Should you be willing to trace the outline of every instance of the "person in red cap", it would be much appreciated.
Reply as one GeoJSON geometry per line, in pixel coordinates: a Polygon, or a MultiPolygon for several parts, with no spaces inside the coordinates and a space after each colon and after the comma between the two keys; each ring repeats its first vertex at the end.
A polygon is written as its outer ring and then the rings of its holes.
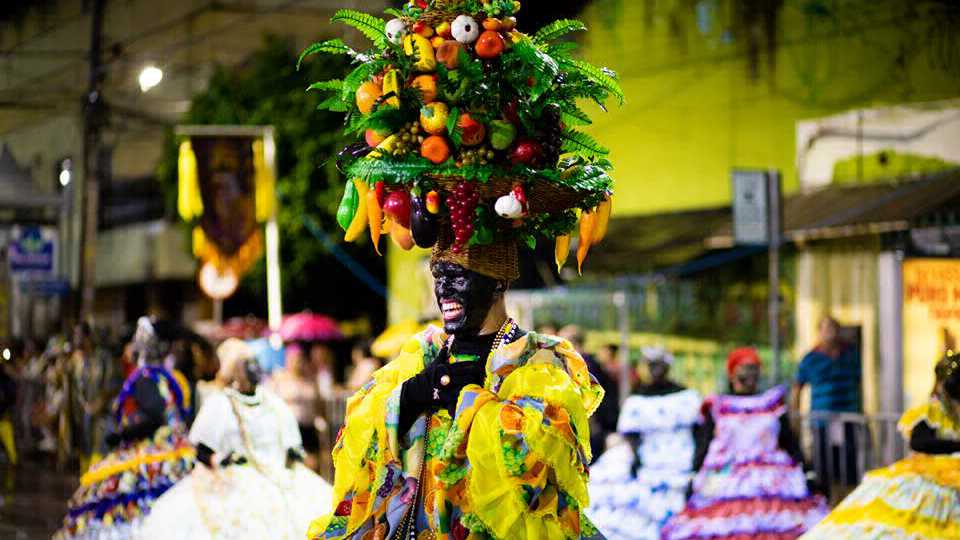
{"type": "Polygon", "coordinates": [[[701,410],[703,421],[698,433],[691,495],[683,512],[671,518],[661,530],[663,540],[709,539],[714,540],[774,539],[779,540],[795,539],[820,521],[827,513],[825,498],[813,494],[804,471],[806,466],[799,442],[788,421],[785,401],[786,387],[778,386],[759,393],[762,362],[754,347],[732,350],[727,359],[727,373],[730,385],[729,393],[708,397],[701,410]]]}

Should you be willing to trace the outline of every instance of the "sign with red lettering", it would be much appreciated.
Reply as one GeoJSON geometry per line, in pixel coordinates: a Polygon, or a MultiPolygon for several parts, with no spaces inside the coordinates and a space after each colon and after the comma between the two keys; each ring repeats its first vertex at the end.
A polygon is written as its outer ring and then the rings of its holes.
{"type": "Polygon", "coordinates": [[[911,406],[922,402],[928,398],[934,384],[933,367],[947,350],[960,351],[960,259],[907,259],[903,265],[903,320],[905,405],[911,406]]]}

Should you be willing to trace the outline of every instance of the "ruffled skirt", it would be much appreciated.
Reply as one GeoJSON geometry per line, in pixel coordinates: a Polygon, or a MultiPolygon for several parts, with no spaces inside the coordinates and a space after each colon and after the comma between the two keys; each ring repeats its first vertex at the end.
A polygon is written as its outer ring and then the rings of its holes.
{"type": "Polygon", "coordinates": [[[198,466],[191,475],[161,497],[136,537],[140,540],[209,540],[232,539],[257,540],[303,540],[312,519],[331,511],[332,487],[320,477],[302,465],[270,472],[269,478],[249,464],[230,466],[212,471],[204,466],[198,466]]]}
{"type": "Polygon", "coordinates": [[[684,511],[670,519],[662,530],[662,539],[669,540],[707,539],[715,540],[794,540],[819,522],[828,513],[824,497],[809,495],[800,466],[779,464],[744,464],[713,471],[702,471],[694,482],[694,494],[684,511]]]}
{"type": "Polygon", "coordinates": [[[686,500],[686,490],[692,476],[691,472],[661,468],[641,467],[634,478],[629,467],[633,459],[630,444],[621,444],[608,450],[591,466],[589,489],[591,502],[587,514],[594,524],[607,538],[629,540],[656,540],[660,538],[660,528],[667,519],[683,510],[686,500]]]}
{"type": "Polygon", "coordinates": [[[81,478],[81,484],[70,500],[63,526],[53,537],[57,540],[126,540],[133,536],[157,499],[191,470],[195,452],[184,437],[172,434],[166,428],[153,439],[117,449],[95,464],[81,478]]]}
{"type": "Polygon", "coordinates": [[[886,468],[873,471],[866,476],[861,484],[821,523],[804,536],[803,540],[951,540],[960,539],[960,457],[915,454],[886,468]]]}

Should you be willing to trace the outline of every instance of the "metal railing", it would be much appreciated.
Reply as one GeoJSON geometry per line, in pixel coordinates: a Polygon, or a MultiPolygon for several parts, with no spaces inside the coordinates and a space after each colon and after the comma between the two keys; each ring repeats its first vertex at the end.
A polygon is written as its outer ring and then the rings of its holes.
{"type": "Polygon", "coordinates": [[[907,443],[897,428],[899,415],[891,413],[868,414],[811,412],[799,418],[800,432],[805,454],[816,472],[820,483],[828,492],[832,503],[836,503],[854,488],[868,471],[888,465],[904,457],[908,451],[907,443]]]}

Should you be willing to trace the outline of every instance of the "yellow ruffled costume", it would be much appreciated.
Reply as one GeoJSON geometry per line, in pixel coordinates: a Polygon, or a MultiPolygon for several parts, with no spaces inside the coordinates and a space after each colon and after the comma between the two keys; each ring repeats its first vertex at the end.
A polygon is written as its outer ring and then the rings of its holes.
{"type": "Polygon", "coordinates": [[[587,370],[586,364],[569,342],[555,337],[529,333],[491,352],[487,360],[485,387],[469,386],[462,391],[454,419],[444,410],[419,419],[403,438],[397,432],[400,385],[435,359],[447,338],[442,331],[432,326],[407,342],[399,356],[375,374],[374,380],[348,400],[345,426],[332,453],[336,472],[333,513],[314,521],[307,536],[312,539],[354,538],[361,539],[391,539],[407,516],[410,505],[415,503],[417,538],[438,540],[602,538],[582,513],[588,504],[586,467],[590,460],[588,419],[603,398],[603,391],[587,370]],[[409,480],[420,478],[421,462],[425,468],[416,502],[402,495],[409,480]]]}
{"type": "MultiPolygon", "coordinates": [[[[861,484],[821,523],[801,538],[805,540],[960,540],[960,455],[934,455],[915,453],[887,467],[868,473],[861,484]]],[[[938,439],[960,440],[960,425],[948,414],[939,400],[933,398],[926,404],[912,408],[904,414],[898,426],[908,440],[914,427],[924,421],[936,431],[938,439]]]]}

